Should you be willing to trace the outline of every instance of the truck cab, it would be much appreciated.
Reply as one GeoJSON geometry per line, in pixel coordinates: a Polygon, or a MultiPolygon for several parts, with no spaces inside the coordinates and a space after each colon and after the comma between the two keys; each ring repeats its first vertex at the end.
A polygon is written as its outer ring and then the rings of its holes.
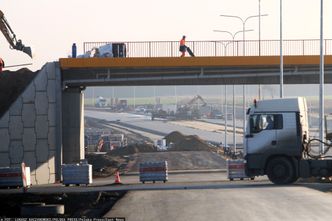
{"type": "Polygon", "coordinates": [[[247,110],[247,126],[245,136],[245,148],[246,174],[250,177],[262,175],[267,175],[272,182],[278,184],[284,184],[291,183],[297,180],[299,176],[299,172],[298,165],[302,158],[303,150],[303,144],[308,141],[309,133],[307,107],[306,100],[302,97],[296,98],[276,99],[257,101],[247,110]]]}

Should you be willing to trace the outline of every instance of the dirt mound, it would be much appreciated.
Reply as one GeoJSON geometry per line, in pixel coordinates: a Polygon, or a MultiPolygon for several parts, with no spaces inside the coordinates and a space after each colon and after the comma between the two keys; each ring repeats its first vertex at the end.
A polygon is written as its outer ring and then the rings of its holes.
{"type": "Polygon", "coordinates": [[[125,147],[113,149],[110,153],[111,155],[120,156],[129,155],[137,153],[152,152],[156,152],[157,150],[152,144],[146,143],[135,143],[137,144],[132,144],[125,147]]]}
{"type": "Polygon", "coordinates": [[[106,177],[110,176],[117,170],[121,168],[121,165],[126,163],[126,160],[119,157],[113,157],[107,154],[102,155],[100,154],[89,154],[84,157],[88,160],[88,163],[92,165],[93,171],[93,176],[96,177],[106,177]]]}
{"type": "Polygon", "coordinates": [[[176,143],[185,138],[185,137],[186,136],[181,133],[177,131],[174,131],[164,137],[166,139],[166,143],[168,147],[170,143],[176,143]]]}
{"type": "Polygon", "coordinates": [[[1,118],[3,114],[7,111],[10,106],[19,96],[29,84],[37,74],[39,72],[33,72],[26,68],[24,68],[14,72],[12,71],[3,71],[0,75],[0,118],[1,118]]]}
{"type": "Polygon", "coordinates": [[[187,135],[189,136],[184,135],[177,131],[173,131],[175,132],[172,132],[166,136],[165,137],[167,145],[171,148],[167,149],[170,151],[212,151],[213,147],[212,149],[205,141],[201,139],[196,135],[187,135]]]}

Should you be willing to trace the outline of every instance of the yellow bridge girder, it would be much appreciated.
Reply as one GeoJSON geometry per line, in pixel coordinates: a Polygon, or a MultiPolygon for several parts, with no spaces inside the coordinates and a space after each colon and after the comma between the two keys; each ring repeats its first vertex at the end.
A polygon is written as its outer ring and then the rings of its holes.
{"type": "MultiPolygon", "coordinates": [[[[163,57],[135,58],[59,58],[60,68],[63,70],[67,69],[104,68],[129,68],[160,67],[227,67],[256,66],[276,66],[280,64],[280,56],[235,56],[233,57],[229,56],[227,57],[163,57]]],[[[284,56],[283,60],[285,66],[290,65],[319,65],[320,57],[316,55],[306,56],[284,56]]],[[[332,65],[332,55],[327,55],[324,60],[326,65],[332,65]]]]}

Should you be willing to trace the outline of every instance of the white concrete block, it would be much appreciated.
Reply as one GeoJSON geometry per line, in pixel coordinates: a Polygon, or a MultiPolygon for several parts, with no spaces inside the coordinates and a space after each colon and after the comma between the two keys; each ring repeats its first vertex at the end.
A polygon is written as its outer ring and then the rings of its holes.
{"type": "Polygon", "coordinates": [[[35,103],[35,85],[32,83],[29,84],[29,85],[22,95],[23,103],[28,103],[32,104],[35,103]]]}
{"type": "Polygon", "coordinates": [[[9,155],[8,153],[0,153],[0,167],[6,167],[10,166],[10,162],[9,155]]]}
{"type": "Polygon", "coordinates": [[[56,104],[54,103],[49,103],[48,116],[49,126],[56,126],[56,104]]]}
{"type": "Polygon", "coordinates": [[[54,151],[50,151],[49,154],[49,165],[50,173],[55,173],[55,156],[56,152],[54,151]]]}
{"type": "Polygon", "coordinates": [[[37,157],[37,162],[40,163],[48,161],[49,151],[49,149],[47,139],[37,139],[36,149],[37,157]]]}
{"type": "Polygon", "coordinates": [[[46,64],[47,66],[46,65],[47,71],[48,79],[55,79],[56,75],[55,77],[55,71],[56,69],[55,64],[53,61],[52,63],[48,63],[46,64]]]}
{"type": "Polygon", "coordinates": [[[10,159],[10,163],[13,164],[18,164],[22,163],[23,159],[23,153],[24,153],[23,149],[23,145],[21,141],[11,141],[10,146],[9,153],[10,159]]]}
{"type": "Polygon", "coordinates": [[[23,124],[24,127],[34,127],[35,125],[36,116],[36,112],[35,105],[30,103],[24,103],[23,106],[22,116],[23,124]]]}
{"type": "Polygon", "coordinates": [[[10,115],[22,115],[23,101],[22,97],[20,95],[17,99],[12,105],[9,110],[10,115]]]}
{"type": "Polygon", "coordinates": [[[10,138],[13,139],[22,139],[23,133],[23,127],[22,116],[10,116],[9,121],[9,128],[10,138]]]}
{"type": "Polygon", "coordinates": [[[55,183],[55,177],[56,179],[55,173],[51,173],[49,176],[49,183],[51,184],[55,183]]]}
{"type": "Polygon", "coordinates": [[[36,92],[36,98],[35,102],[36,110],[37,115],[46,115],[48,112],[48,99],[46,91],[44,92],[36,92]]]}
{"type": "Polygon", "coordinates": [[[36,149],[36,133],[34,128],[24,128],[23,131],[23,141],[24,151],[35,151],[36,149]]]}
{"type": "Polygon", "coordinates": [[[36,90],[37,91],[46,91],[47,87],[47,73],[44,65],[44,68],[41,70],[40,70],[38,74],[35,78],[34,82],[36,90]]]}
{"type": "Polygon", "coordinates": [[[7,111],[0,119],[0,128],[8,128],[9,126],[9,111],[7,111]]]}
{"type": "Polygon", "coordinates": [[[37,184],[48,184],[50,180],[50,175],[49,170],[48,163],[40,163],[42,164],[37,164],[36,175],[36,180],[37,184]]]}
{"type": "Polygon", "coordinates": [[[54,127],[49,127],[48,140],[49,149],[51,150],[55,150],[56,148],[56,128],[54,127]]]}
{"type": "Polygon", "coordinates": [[[8,153],[9,149],[9,145],[10,141],[9,132],[7,128],[0,128],[0,151],[3,152],[7,151],[8,153]]]}
{"type": "Polygon", "coordinates": [[[56,91],[55,87],[56,89],[55,85],[56,81],[54,80],[48,80],[47,94],[48,98],[48,102],[51,103],[55,103],[56,101],[56,91]]]}
{"type": "Polygon", "coordinates": [[[38,116],[37,115],[35,128],[36,130],[38,140],[39,138],[43,139],[47,139],[48,137],[48,119],[47,115],[43,116],[38,116]]]}
{"type": "Polygon", "coordinates": [[[36,179],[36,173],[34,170],[34,173],[30,172],[30,177],[31,183],[32,185],[36,185],[37,184],[36,179]]]}

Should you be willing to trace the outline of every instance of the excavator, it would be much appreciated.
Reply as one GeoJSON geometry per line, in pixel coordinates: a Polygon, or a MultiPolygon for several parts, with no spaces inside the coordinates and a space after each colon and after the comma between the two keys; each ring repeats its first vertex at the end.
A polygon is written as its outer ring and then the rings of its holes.
{"type": "Polygon", "coordinates": [[[21,40],[17,40],[16,37],[15,33],[14,33],[9,24],[4,16],[4,14],[0,9],[0,29],[3,34],[7,40],[10,45],[10,46],[11,49],[15,49],[23,52],[27,54],[32,58],[32,55],[31,48],[24,45],[21,40]]]}

